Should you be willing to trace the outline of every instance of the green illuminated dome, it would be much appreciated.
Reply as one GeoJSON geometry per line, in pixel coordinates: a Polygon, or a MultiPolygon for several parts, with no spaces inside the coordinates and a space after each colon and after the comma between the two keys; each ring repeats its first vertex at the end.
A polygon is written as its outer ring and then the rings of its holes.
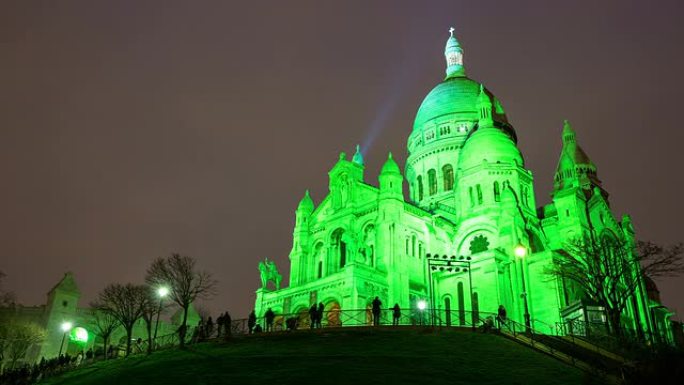
{"type": "MultiPolygon", "coordinates": [[[[421,150],[432,151],[425,147],[430,143],[460,146],[477,122],[479,118],[478,105],[478,97],[480,93],[481,84],[467,77],[463,63],[463,50],[453,34],[448,38],[444,53],[446,61],[446,78],[431,90],[424,99],[417,112],[413,127],[413,131],[409,138],[408,148],[410,154],[421,150]]],[[[516,137],[513,129],[509,124],[503,108],[500,103],[487,88],[483,89],[493,102],[491,113],[495,126],[501,128],[515,141],[516,137]]]]}
{"type": "Polygon", "coordinates": [[[483,87],[478,97],[479,115],[478,127],[470,136],[466,141],[461,153],[459,161],[459,169],[466,170],[477,166],[485,162],[495,164],[523,165],[523,159],[521,153],[512,139],[509,135],[500,129],[495,127],[493,117],[491,114],[491,102],[483,87]]]}
{"type": "MultiPolygon", "coordinates": [[[[437,119],[451,119],[476,122],[478,119],[478,97],[480,90],[480,84],[466,76],[448,78],[438,85],[426,96],[418,110],[414,123],[414,131],[422,129],[425,124],[437,119]]],[[[507,120],[503,109],[497,100],[493,112],[494,120],[507,125],[507,120]]],[[[495,99],[491,92],[485,90],[489,96],[495,99]]]]}

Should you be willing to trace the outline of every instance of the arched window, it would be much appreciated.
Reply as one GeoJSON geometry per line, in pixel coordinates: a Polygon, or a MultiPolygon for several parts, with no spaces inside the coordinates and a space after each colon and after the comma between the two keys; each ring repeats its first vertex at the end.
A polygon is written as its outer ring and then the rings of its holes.
{"type": "Polygon", "coordinates": [[[454,175],[453,168],[449,163],[442,168],[444,184],[444,191],[450,191],[453,189],[454,179],[454,175]]]}
{"type": "Polygon", "coordinates": [[[482,185],[478,184],[476,185],[477,195],[477,201],[478,205],[482,204],[483,202],[483,198],[481,186],[482,185]]]}
{"type": "Polygon", "coordinates": [[[411,241],[411,255],[415,257],[416,255],[416,237],[417,236],[413,235],[411,241]]]}
{"type": "Polygon", "coordinates": [[[496,181],[494,183],[494,198],[496,202],[499,202],[501,197],[500,196],[500,188],[499,183],[500,182],[496,181]]]}
{"type": "Polygon", "coordinates": [[[473,193],[473,189],[471,185],[468,190],[469,192],[469,196],[470,206],[473,207],[475,203],[473,193]]]}
{"type": "Polygon", "coordinates": [[[418,201],[422,201],[423,199],[423,187],[422,176],[418,176],[417,178],[418,192],[418,201]]]}
{"type": "Polygon", "coordinates": [[[421,258],[423,254],[423,244],[424,243],[420,242],[418,244],[418,257],[421,258]]]}
{"type": "Polygon", "coordinates": [[[433,168],[428,171],[429,195],[433,195],[437,193],[437,181],[436,172],[433,168]]]}
{"type": "MultiPolygon", "coordinates": [[[[340,228],[334,231],[331,238],[331,243],[337,254],[339,263],[339,268],[343,268],[346,264],[347,250],[347,245],[344,240],[344,230],[340,228]]],[[[333,263],[333,269],[334,267],[334,261],[333,263]]]]}
{"type": "Polygon", "coordinates": [[[528,189],[526,186],[522,186],[521,189],[522,202],[525,207],[529,207],[528,194],[528,189]]]}
{"type": "Polygon", "coordinates": [[[317,276],[318,278],[322,278],[323,270],[323,263],[324,262],[320,261],[318,263],[318,269],[317,276]]]}
{"type": "Polygon", "coordinates": [[[405,255],[409,256],[410,240],[408,236],[407,235],[405,242],[405,255]]]}

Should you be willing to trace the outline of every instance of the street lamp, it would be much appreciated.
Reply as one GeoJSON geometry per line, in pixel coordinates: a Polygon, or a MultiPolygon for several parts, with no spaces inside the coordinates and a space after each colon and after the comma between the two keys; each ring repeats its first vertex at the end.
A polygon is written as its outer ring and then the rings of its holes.
{"type": "Polygon", "coordinates": [[[65,339],[67,334],[72,328],[72,326],[73,326],[71,322],[63,322],[60,327],[63,332],[63,336],[61,341],[59,353],[59,356],[61,356],[65,339]]]}
{"type": "Polygon", "coordinates": [[[514,249],[514,253],[516,257],[520,262],[520,269],[522,285],[522,290],[521,297],[523,298],[524,306],[524,320],[527,334],[531,332],[531,323],[528,304],[525,279],[524,260],[527,255],[527,249],[523,244],[518,244],[514,249]]]}
{"type": "Polygon", "coordinates": [[[162,302],[164,297],[166,297],[169,293],[169,289],[165,287],[161,287],[157,289],[157,294],[159,297],[159,304],[156,321],[153,341],[156,343],[157,334],[159,322],[160,315],[162,307],[162,302]]]}

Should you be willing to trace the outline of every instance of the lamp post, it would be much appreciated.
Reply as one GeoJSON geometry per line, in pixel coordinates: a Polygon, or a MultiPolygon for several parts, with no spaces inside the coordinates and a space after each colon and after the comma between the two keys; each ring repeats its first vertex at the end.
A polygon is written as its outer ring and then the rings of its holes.
{"type": "Polygon", "coordinates": [[[71,322],[64,322],[61,324],[61,328],[63,332],[62,340],[61,341],[60,348],[58,356],[61,356],[63,349],[64,342],[66,338],[66,334],[71,330],[72,326],[73,326],[71,322]]]}
{"type": "MultiPolygon", "coordinates": [[[[427,253],[426,256],[430,274],[429,281],[430,294],[433,308],[433,323],[434,321],[434,311],[435,305],[433,281],[433,272],[438,271],[445,272],[468,272],[469,290],[471,309],[471,317],[473,312],[473,294],[472,285],[471,262],[471,257],[459,256],[460,257],[434,254],[427,253]]],[[[475,322],[473,322],[473,329],[475,326],[475,322]]]]}
{"type": "Polygon", "coordinates": [[[162,302],[164,297],[166,297],[169,293],[169,289],[165,287],[160,287],[157,291],[157,293],[159,297],[159,305],[156,319],[154,335],[153,341],[156,343],[157,334],[159,322],[160,315],[162,307],[162,302]]]}
{"type": "Polygon", "coordinates": [[[520,261],[520,270],[521,276],[522,290],[521,297],[523,298],[524,308],[524,320],[527,334],[531,332],[531,323],[526,289],[524,265],[524,261],[527,254],[527,249],[523,244],[518,244],[514,249],[514,253],[516,258],[520,261]]]}

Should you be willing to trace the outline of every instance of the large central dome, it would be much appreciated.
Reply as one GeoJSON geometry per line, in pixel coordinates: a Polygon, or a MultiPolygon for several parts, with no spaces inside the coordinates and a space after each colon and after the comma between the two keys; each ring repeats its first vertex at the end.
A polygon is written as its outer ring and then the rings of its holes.
{"type": "Polygon", "coordinates": [[[507,133],[515,143],[516,139],[515,132],[508,122],[503,107],[496,97],[479,83],[467,77],[463,63],[463,50],[457,40],[452,34],[447,41],[444,53],[446,61],[446,78],[429,92],[418,109],[407,147],[410,155],[433,151],[435,146],[444,147],[456,146],[460,148],[476,126],[479,118],[478,99],[482,88],[492,102],[491,115],[494,126],[507,133]]]}
{"type": "MultiPolygon", "coordinates": [[[[439,84],[428,93],[418,110],[414,123],[413,131],[422,129],[428,123],[438,120],[453,120],[477,122],[479,117],[478,112],[478,97],[480,93],[480,84],[477,82],[464,76],[449,77],[439,84]]],[[[493,116],[495,121],[504,124],[508,124],[504,111],[500,104],[492,94],[487,90],[485,90],[489,97],[495,100],[493,108],[493,116]]]]}

